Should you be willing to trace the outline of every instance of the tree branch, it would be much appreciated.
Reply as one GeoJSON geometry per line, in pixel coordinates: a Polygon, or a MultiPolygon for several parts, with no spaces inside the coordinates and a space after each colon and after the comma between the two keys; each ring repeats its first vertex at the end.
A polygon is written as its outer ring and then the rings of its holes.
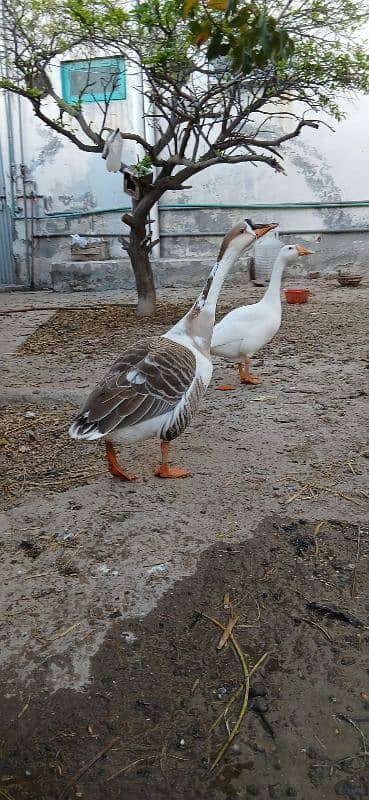
{"type": "Polygon", "coordinates": [[[88,152],[96,152],[94,153],[102,152],[103,148],[103,141],[100,146],[86,144],[73,133],[60,124],[46,116],[41,110],[40,105],[40,101],[33,98],[28,98],[30,99],[36,116],[49,127],[56,132],[67,138],[77,146],[81,150],[88,152]]]}

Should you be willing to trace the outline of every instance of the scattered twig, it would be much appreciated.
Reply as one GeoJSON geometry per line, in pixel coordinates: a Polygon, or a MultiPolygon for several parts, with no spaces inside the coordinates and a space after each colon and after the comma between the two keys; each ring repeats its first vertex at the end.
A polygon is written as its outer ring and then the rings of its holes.
{"type": "Polygon", "coordinates": [[[337,766],[344,763],[351,761],[357,758],[362,758],[366,756],[366,753],[359,753],[354,754],[335,761],[328,762],[322,763],[317,763],[312,765],[313,768],[328,768],[332,769],[337,766]]]}
{"type": "MultiPolygon", "coordinates": [[[[286,503],[288,504],[299,498],[304,492],[309,492],[311,497],[316,498],[317,494],[326,492],[360,506],[363,504],[357,499],[340,491],[334,487],[339,483],[340,478],[336,479],[333,483],[328,486],[322,486],[319,484],[310,481],[304,482],[300,479],[292,475],[288,474],[279,479],[283,482],[292,481],[300,485],[300,488],[294,493],[287,498],[286,503]]],[[[333,467],[337,468],[337,465],[331,465],[330,472],[325,473],[327,477],[332,474],[333,467]]]]}
{"type": "Polygon", "coordinates": [[[157,757],[153,755],[147,755],[136,759],[137,760],[131,762],[127,765],[121,768],[107,778],[107,782],[108,782],[114,779],[121,774],[128,771],[130,769],[139,763],[148,759],[151,759],[157,757]]]}
{"type": "Polygon", "coordinates": [[[243,687],[242,683],[232,694],[226,705],[213,723],[209,729],[208,736],[213,732],[227,712],[231,707],[241,693],[243,687]]]}
{"type": "Polygon", "coordinates": [[[352,599],[354,598],[356,586],[356,576],[359,557],[360,549],[361,531],[360,524],[358,527],[357,539],[357,543],[356,554],[353,573],[352,577],[352,581],[350,595],[352,599]]]}
{"type": "Polygon", "coordinates": [[[301,617],[297,618],[296,618],[313,626],[319,629],[329,641],[332,641],[332,638],[328,632],[318,623],[311,620],[307,618],[301,617]]]}
{"type": "MultiPolygon", "coordinates": [[[[232,694],[226,705],[222,710],[220,714],[212,724],[209,730],[208,735],[217,727],[221,720],[234,703],[238,698],[242,691],[243,684],[240,685],[232,694]]],[[[266,652],[250,670],[249,673],[250,679],[257,670],[266,660],[270,653],[266,652]]]]}
{"type": "Polygon", "coordinates": [[[325,521],[320,521],[315,527],[313,533],[313,535],[315,543],[315,556],[317,557],[319,553],[319,545],[318,541],[317,536],[322,527],[326,524],[325,521]]]}
{"type": "MultiPolygon", "coordinates": [[[[209,768],[209,772],[213,772],[215,768],[228,749],[233,740],[237,734],[247,709],[249,696],[250,680],[250,674],[242,651],[232,633],[229,638],[240,661],[244,676],[243,693],[243,699],[241,708],[235,724],[227,740],[220,749],[216,757],[209,768]]],[[[222,625],[219,621],[208,615],[202,612],[202,616],[210,621],[222,630],[225,631],[226,627],[222,625]]]]}
{"type": "Polygon", "coordinates": [[[327,748],[326,746],[320,738],[315,734],[313,734],[315,739],[316,739],[321,747],[326,750],[327,748]]]}
{"type": "Polygon", "coordinates": [[[273,566],[271,567],[265,567],[264,572],[264,573],[261,577],[257,579],[259,583],[260,582],[264,582],[269,580],[275,573],[277,569],[277,567],[273,566]]]}
{"type": "Polygon", "coordinates": [[[217,646],[217,649],[220,650],[224,647],[231,635],[233,630],[239,619],[239,615],[235,617],[230,617],[230,618],[226,626],[217,646]]]}
{"type": "Polygon", "coordinates": [[[6,792],[2,789],[0,789],[0,796],[4,797],[7,800],[13,800],[13,798],[6,792]]]}
{"type": "Polygon", "coordinates": [[[27,701],[17,716],[17,719],[20,719],[28,708],[31,699],[31,695],[30,695],[27,701]]]}
{"type": "Polygon", "coordinates": [[[21,573],[17,575],[15,575],[10,578],[11,580],[20,579],[24,580],[43,577],[50,576],[57,574],[55,570],[49,570],[48,572],[23,574],[21,573]]]}
{"type": "Polygon", "coordinates": [[[364,758],[364,766],[366,762],[366,758],[369,754],[366,738],[364,733],[354,720],[342,713],[337,714],[333,714],[333,717],[341,721],[343,721],[349,724],[359,733],[362,744],[362,751],[335,761],[326,762],[326,763],[313,764],[312,766],[316,768],[319,767],[328,768],[332,770],[344,763],[355,760],[357,758],[364,758]]]}
{"type": "MultiPolygon", "coordinates": [[[[246,712],[249,698],[250,680],[251,675],[266,659],[269,653],[264,653],[252,670],[250,671],[246,663],[244,655],[233,634],[231,632],[229,639],[240,661],[244,677],[244,681],[241,690],[243,689],[243,700],[239,714],[235,724],[226,741],[220,749],[216,757],[209,768],[209,772],[213,772],[215,768],[228,749],[238,732],[244,716],[246,712]]],[[[214,618],[200,611],[202,616],[210,621],[219,628],[225,632],[226,626],[214,618]]],[[[224,716],[224,709],[221,717],[224,716]]],[[[236,698],[234,696],[232,703],[236,698]]]]}
{"type": "Polygon", "coordinates": [[[337,719],[341,720],[351,725],[359,734],[361,738],[362,744],[362,753],[364,757],[364,762],[366,756],[369,755],[367,748],[367,744],[364,732],[361,729],[356,722],[346,715],[342,713],[332,715],[337,719]]]}
{"type": "Polygon", "coordinates": [[[54,636],[47,640],[48,642],[52,642],[59,639],[63,638],[65,636],[81,624],[81,622],[76,622],[63,631],[54,636]]]}
{"type": "Polygon", "coordinates": [[[303,494],[303,492],[309,489],[309,484],[304,484],[299,490],[289,497],[287,499],[286,503],[289,504],[298,498],[303,494]]]}
{"type": "Polygon", "coordinates": [[[70,779],[66,785],[62,795],[63,799],[66,796],[70,788],[75,785],[86,772],[103,756],[119,741],[121,740],[121,736],[116,736],[102,749],[86,764],[70,779]]]}
{"type": "Polygon", "coordinates": [[[319,489],[323,492],[327,492],[346,500],[352,503],[361,507],[362,507],[362,503],[360,501],[349,495],[347,495],[337,490],[334,490],[329,487],[317,487],[313,483],[311,487],[319,489]]]}

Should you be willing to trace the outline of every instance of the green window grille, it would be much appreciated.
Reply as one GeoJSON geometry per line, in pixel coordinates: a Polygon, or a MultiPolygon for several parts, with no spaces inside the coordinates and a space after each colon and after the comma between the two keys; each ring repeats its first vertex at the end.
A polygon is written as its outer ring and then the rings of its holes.
{"type": "Polygon", "coordinates": [[[85,102],[101,102],[113,100],[121,100],[126,98],[126,88],[125,63],[123,58],[113,57],[111,58],[99,58],[88,60],[70,61],[62,62],[61,67],[62,97],[67,103],[85,102]]]}

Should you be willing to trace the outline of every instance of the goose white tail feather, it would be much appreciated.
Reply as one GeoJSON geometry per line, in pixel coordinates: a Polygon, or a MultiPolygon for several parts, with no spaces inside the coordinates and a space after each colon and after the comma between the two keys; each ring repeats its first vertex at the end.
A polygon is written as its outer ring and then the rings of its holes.
{"type": "Polygon", "coordinates": [[[83,439],[89,441],[94,441],[98,439],[102,438],[103,434],[102,435],[95,423],[89,424],[87,420],[82,418],[80,418],[71,424],[68,432],[70,437],[74,439],[83,439]]]}

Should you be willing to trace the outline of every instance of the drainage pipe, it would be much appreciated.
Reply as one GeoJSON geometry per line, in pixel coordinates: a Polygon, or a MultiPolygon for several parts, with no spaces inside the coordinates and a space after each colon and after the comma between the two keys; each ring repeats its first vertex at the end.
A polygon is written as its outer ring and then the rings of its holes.
{"type": "Polygon", "coordinates": [[[19,135],[20,157],[21,161],[20,166],[20,172],[22,183],[23,204],[24,210],[24,226],[26,245],[26,267],[29,288],[34,289],[33,273],[33,242],[30,242],[29,229],[29,219],[27,205],[27,200],[26,185],[27,181],[26,176],[26,169],[24,153],[24,148],[23,125],[21,103],[21,99],[18,94],[18,127],[19,135]],[[32,256],[31,258],[30,247],[32,250],[32,256]]]}
{"type": "MultiPolygon", "coordinates": [[[[232,204],[159,204],[159,211],[196,210],[209,209],[218,210],[248,210],[252,209],[261,210],[284,210],[346,208],[369,208],[369,201],[339,201],[326,203],[318,202],[282,203],[266,204],[268,203],[232,204]]],[[[133,207],[128,206],[105,208],[65,212],[46,212],[42,215],[35,217],[39,220],[54,219],[65,219],[104,214],[131,211],[133,207]]],[[[17,219],[24,219],[24,216],[17,216],[17,219]]]]}
{"type": "MultiPolygon", "coordinates": [[[[348,234],[369,233],[369,227],[359,227],[361,228],[317,229],[279,229],[280,235],[292,235],[301,236],[305,234],[348,234]]],[[[178,238],[223,237],[227,232],[211,231],[200,231],[195,232],[191,231],[183,232],[161,232],[161,238],[178,238]]],[[[67,232],[52,232],[48,233],[35,233],[33,238],[67,238],[71,235],[67,232]]],[[[99,236],[109,238],[117,238],[121,235],[118,233],[106,233],[106,231],[100,232],[96,231],[92,233],[83,233],[83,238],[89,238],[99,236]]],[[[40,219],[38,216],[33,219],[40,219]]]]}

